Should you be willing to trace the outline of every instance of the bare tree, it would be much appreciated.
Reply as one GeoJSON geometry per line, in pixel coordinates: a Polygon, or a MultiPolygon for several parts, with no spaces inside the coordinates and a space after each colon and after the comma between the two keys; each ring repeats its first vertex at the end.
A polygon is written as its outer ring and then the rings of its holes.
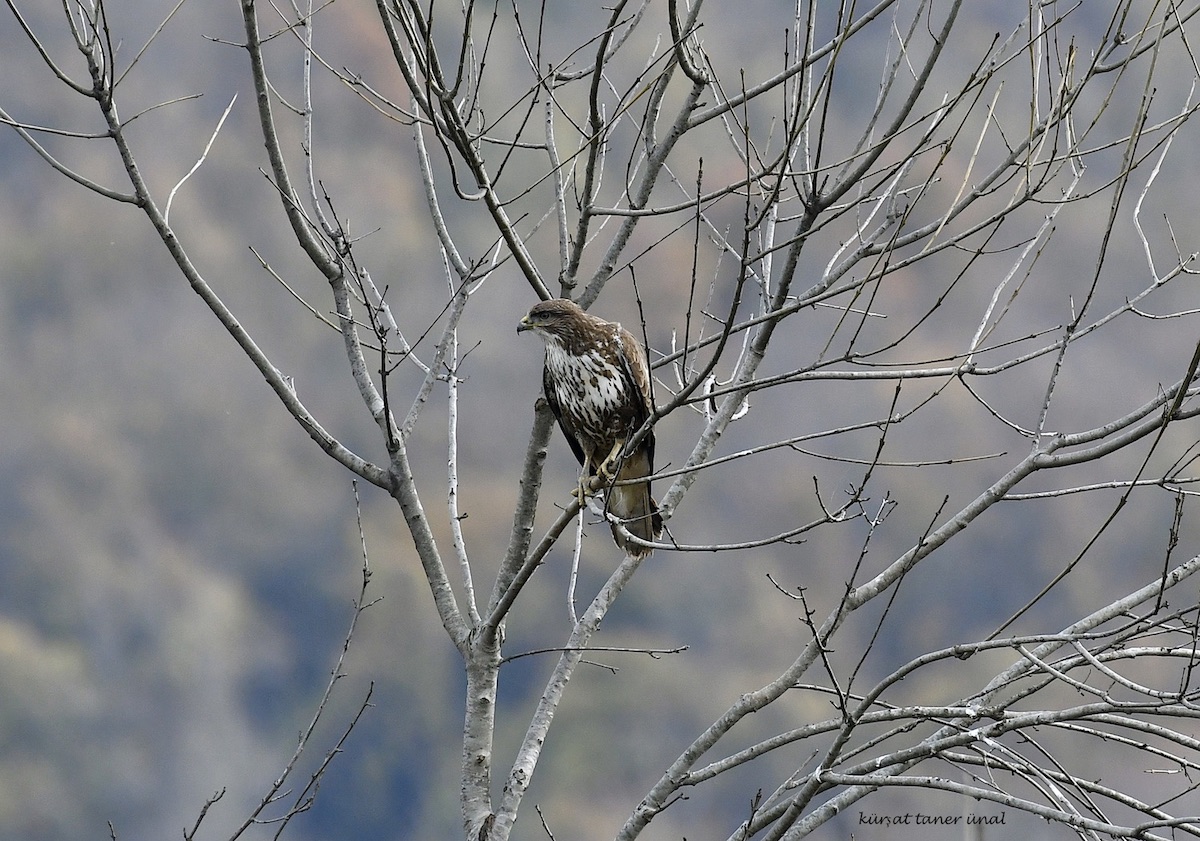
{"type": "MultiPolygon", "coordinates": [[[[299,300],[296,319],[332,310],[355,386],[379,433],[373,452],[357,452],[329,431],[217,293],[171,218],[171,204],[220,143],[221,122],[189,171],[167,192],[148,186],[130,128],[156,118],[149,102],[128,117],[119,99],[143,52],[122,57],[104,3],[63,0],[77,56],[54,53],[14,0],[6,3],[53,77],[98,108],[105,130],[87,141],[113,145],[129,183],[101,183],[48,151],[47,128],[0,110],[0,115],[51,167],[89,190],[142,210],[186,279],[256,367],[286,410],[326,454],[397,503],[443,626],[460,654],[468,692],[460,752],[463,837],[509,839],[530,786],[561,701],[607,613],[645,562],[628,554],[580,605],[564,638],[545,640],[554,664],[514,754],[495,750],[505,624],[551,552],[578,567],[614,550],[580,536],[602,512],[565,493],[541,500],[553,419],[542,404],[533,410],[507,546],[488,585],[459,509],[460,323],[486,284],[506,284],[520,301],[562,296],[609,313],[637,301],[656,379],[654,425],[670,458],[655,476],[669,533],[653,558],[692,553],[806,558],[771,579],[776,600],[793,606],[807,636],[789,653],[763,648],[773,679],[746,686],[681,752],[662,753],[659,775],[629,807],[616,838],[641,838],[667,808],[734,785],[749,809],[716,830],[731,838],[800,839],[846,812],[884,821],[863,799],[915,787],[1042,817],[1084,838],[1200,836],[1195,794],[1200,749],[1196,736],[1199,554],[1187,551],[1196,451],[1195,231],[1171,217],[1195,214],[1191,157],[1200,73],[1191,45],[1196,2],[1035,2],[966,18],[962,0],[768,4],[770,19],[669,0],[564,11],[551,4],[378,1],[378,37],[390,46],[393,78],[368,78],[315,46],[348,4],[243,2],[243,56],[286,235],[329,284],[329,302],[299,300]],[[355,183],[330,183],[317,164],[321,96],[359,97],[419,168],[430,230],[446,275],[434,282],[368,264],[339,207],[355,183]],[[711,534],[696,491],[776,499],[740,533],[711,534]],[[411,447],[436,402],[446,410],[446,474],[419,470],[411,447]],[[932,645],[903,629],[910,590],[935,628],[932,645]],[[1159,511],[1161,531],[1138,530],[1137,552],[1112,538],[1148,511],[1159,511]],[[987,564],[966,537],[978,520],[1003,537],[987,564]],[[1032,522],[1060,522],[1063,540],[1037,550],[1032,522]],[[966,603],[988,605],[987,631],[961,620],[966,603]],[[414,303],[437,295],[444,306],[431,322],[414,303]],[[970,590],[937,592],[952,569],[970,590]]],[[[714,626],[741,620],[714,612],[714,626]]]]}

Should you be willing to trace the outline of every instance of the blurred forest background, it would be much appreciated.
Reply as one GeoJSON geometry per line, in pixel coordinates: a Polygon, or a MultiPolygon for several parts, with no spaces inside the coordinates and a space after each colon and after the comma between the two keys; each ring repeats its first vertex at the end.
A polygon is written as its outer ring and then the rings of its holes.
{"type": "MultiPolygon", "coordinates": [[[[350,475],[316,449],[184,281],[137,210],[111,204],[55,174],[11,131],[0,131],[0,840],[107,838],[109,820],[123,840],[176,837],[215,791],[228,791],[206,820],[204,838],[223,838],[282,769],[325,686],[351,615],[362,563],[350,475]]],[[[796,603],[781,596],[766,576],[808,588],[820,614],[836,601],[857,548],[853,531],[728,555],[657,553],[606,620],[598,644],[688,648],[678,656],[611,659],[621,670],[583,669],[573,682],[529,796],[571,839],[608,836],[679,749],[747,687],[771,678],[807,638],[796,603]],[[650,703],[670,725],[649,733],[628,723],[650,703]]],[[[126,109],[203,92],[203,97],[146,113],[131,134],[144,172],[163,197],[198,157],[224,108],[239,95],[207,161],[177,195],[171,214],[209,279],[327,427],[356,450],[381,459],[382,447],[348,375],[339,334],[304,312],[259,265],[251,246],[312,301],[327,301],[326,286],[281,238],[278,198],[267,179],[245,55],[237,3],[190,0],[123,84],[126,109]]],[[[335,761],[312,811],[289,826],[287,838],[423,839],[456,836],[462,681],[455,652],[439,624],[395,503],[374,489],[362,488],[362,514],[378,603],[365,613],[317,747],[330,746],[373,682],[373,705],[335,761]]],[[[1116,502],[1117,492],[1007,507],[973,525],[956,549],[918,568],[893,605],[903,630],[878,644],[881,670],[929,647],[984,635],[1037,592],[1093,535],[1116,502]]],[[[541,345],[514,332],[534,296],[510,266],[488,282],[462,325],[461,459],[463,524],[478,559],[503,552],[540,374],[541,345]]],[[[379,282],[390,284],[392,306],[434,317],[446,298],[406,128],[385,121],[353,94],[327,98],[318,119],[318,161],[379,282]]],[[[671,525],[688,543],[754,538],[791,507],[808,520],[813,476],[830,469],[826,460],[795,451],[700,484],[671,525]]],[[[1133,496],[1119,528],[1104,532],[1094,556],[1031,620],[1067,605],[1072,616],[1152,578],[1160,570],[1174,498],[1152,489],[1133,496]]],[[[1080,426],[1183,375],[1192,345],[1144,342],[1134,319],[1072,359],[1079,388],[1060,398],[1080,426]]],[[[0,106],[24,122],[98,131],[94,108],[56,87],[11,16],[0,14],[0,106]]],[[[997,469],[987,462],[892,472],[906,495],[871,550],[892,558],[919,537],[947,495],[969,499],[997,469]]],[[[762,78],[776,55],[781,4],[760,0],[707,7],[704,48],[762,78]]],[[[810,384],[772,396],[765,410],[793,435],[871,416],[889,401],[892,385],[810,384]]],[[[383,89],[399,89],[373,3],[338,0],[337,27],[318,28],[316,45],[383,89]]],[[[1072,215],[1037,268],[1029,332],[1070,317],[1055,278],[1092,269],[1102,218],[1072,215]]],[[[540,569],[507,631],[506,654],[554,644],[567,627],[565,554],[540,569]]],[[[896,432],[896,457],[923,458],[922,434],[967,457],[1022,448],[978,421],[966,400],[963,415],[896,432]]],[[[651,346],[668,349],[674,325],[656,323],[657,305],[686,290],[690,253],[660,250],[639,270],[651,346]]],[[[1193,224],[1200,208],[1196,126],[1181,134],[1170,180],[1154,190],[1154,213],[1193,224]]],[[[721,838],[745,813],[744,788],[655,827],[653,837],[674,838],[712,822],[721,838]]],[[[1002,28],[1001,3],[967,3],[946,68],[970,59],[1002,28]]],[[[112,2],[109,16],[129,55],[141,47],[174,2],[112,2]]],[[[1113,301],[1145,285],[1145,260],[1124,219],[1108,270],[1113,301]]],[[[97,181],[124,183],[110,145],[51,138],[47,145],[97,181]]],[[[513,664],[501,681],[501,712],[529,708],[552,661],[531,656],[513,664]]],[[[22,9],[40,36],[70,62],[61,9],[44,1],[22,9]]],[[[575,482],[576,466],[556,432],[547,469],[547,511],[575,482]]],[[[682,463],[692,430],[678,413],[658,431],[660,465],[682,463]]],[[[584,3],[548,3],[547,28],[569,33],[595,24],[584,3]]],[[[593,526],[583,577],[593,584],[616,561],[602,529],[593,526]]],[[[625,284],[602,297],[593,312],[636,324],[633,291],[625,284]]],[[[411,448],[423,470],[444,471],[445,445],[435,436],[411,448]]],[[[848,815],[821,837],[906,838],[857,826],[848,815]]],[[[502,715],[497,750],[513,749],[528,716],[502,715]]],[[[997,395],[1046,387],[1031,371],[992,384],[997,395]]],[[[1195,283],[1187,278],[1159,304],[1197,307],[1195,283]]],[[[1143,449],[1093,478],[1129,478],[1143,449]]],[[[869,91],[880,59],[867,55],[844,66],[860,68],[869,91]]],[[[517,829],[521,838],[544,837],[531,810],[517,829]]],[[[929,333],[929,359],[960,345],[929,333]]],[[[1103,3],[1071,21],[1106,26],[1103,3]]],[[[1182,551],[1195,552],[1196,530],[1185,521],[1182,551]]],[[[925,812],[958,810],[922,794],[925,812]]],[[[931,291],[908,277],[914,302],[931,291]]],[[[850,113],[872,102],[839,100],[850,113]]],[[[946,306],[977,307],[970,294],[946,306]]]]}

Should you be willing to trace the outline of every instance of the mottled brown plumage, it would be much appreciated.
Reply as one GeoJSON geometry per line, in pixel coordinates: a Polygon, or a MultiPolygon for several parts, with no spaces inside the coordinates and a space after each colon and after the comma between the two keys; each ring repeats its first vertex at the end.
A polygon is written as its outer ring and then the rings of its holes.
{"type": "MultiPolygon", "coordinates": [[[[653,472],[654,437],[651,430],[631,452],[621,457],[626,443],[652,413],[649,368],[641,346],[621,325],[592,316],[567,299],[555,299],[535,304],[518,326],[518,332],[533,331],[543,339],[546,349],[543,382],[544,394],[571,448],[589,478],[598,475],[607,482],[646,479],[638,483],[609,485],[605,495],[605,510],[615,516],[631,534],[650,543],[660,538],[664,524],[651,494],[649,478],[653,472]]],[[[651,549],[627,541],[615,523],[612,530],[615,542],[630,555],[645,556],[651,549]]]]}

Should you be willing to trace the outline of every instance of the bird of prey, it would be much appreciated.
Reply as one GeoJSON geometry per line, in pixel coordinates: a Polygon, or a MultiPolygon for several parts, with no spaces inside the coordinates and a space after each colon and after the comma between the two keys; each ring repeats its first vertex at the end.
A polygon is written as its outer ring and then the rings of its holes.
{"type": "MultiPolygon", "coordinates": [[[[605,485],[605,510],[638,539],[653,543],[662,535],[663,521],[651,493],[649,477],[653,474],[654,432],[645,435],[632,452],[624,453],[627,442],[652,413],[649,367],[641,347],[631,334],[618,324],[590,315],[568,299],[554,299],[536,303],[518,325],[517,332],[533,331],[545,342],[543,392],[572,450],[582,466],[580,494],[586,481],[598,476],[605,485]]],[[[611,525],[615,542],[625,552],[638,558],[650,554],[651,548],[629,541],[615,522],[611,525]]]]}

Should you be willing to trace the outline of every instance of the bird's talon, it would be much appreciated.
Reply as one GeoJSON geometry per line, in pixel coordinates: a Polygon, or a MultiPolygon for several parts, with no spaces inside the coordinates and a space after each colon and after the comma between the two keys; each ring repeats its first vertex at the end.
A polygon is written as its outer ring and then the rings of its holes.
{"type": "Polygon", "coordinates": [[[617,478],[617,474],[619,470],[619,457],[624,445],[624,441],[618,440],[613,446],[611,450],[599,466],[598,474],[602,479],[613,480],[617,478]]]}

